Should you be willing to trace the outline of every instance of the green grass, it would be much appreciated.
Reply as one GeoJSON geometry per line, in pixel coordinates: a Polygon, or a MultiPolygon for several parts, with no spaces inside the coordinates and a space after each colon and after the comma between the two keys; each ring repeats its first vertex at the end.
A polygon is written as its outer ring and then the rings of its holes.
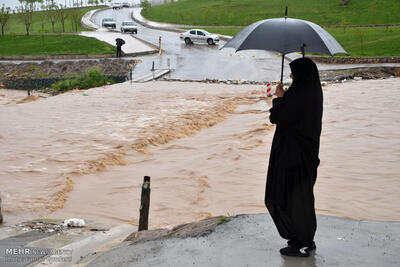
{"type": "Polygon", "coordinates": [[[115,83],[111,80],[106,78],[99,67],[93,67],[89,69],[88,68],[87,72],[73,79],[69,79],[57,82],[53,84],[51,90],[53,94],[57,94],[63,92],[73,89],[85,89],[102,86],[108,83],[112,84],[115,83]]]}
{"type": "Polygon", "coordinates": [[[94,55],[105,54],[113,54],[116,48],[111,45],[93,38],[74,35],[37,35],[33,36],[15,35],[6,35],[4,36],[0,36],[0,56],[11,56],[34,55],[80,54],[90,54],[94,55]]]}
{"type": "MultiPolygon", "coordinates": [[[[33,19],[33,23],[30,30],[30,34],[45,33],[52,33],[52,27],[51,23],[47,17],[47,19],[42,30],[42,23],[39,18],[46,12],[44,11],[39,11],[34,13],[33,19]]],[[[9,21],[7,25],[5,34],[26,34],[25,26],[21,20],[20,20],[16,14],[12,14],[9,21]]],[[[69,14],[77,9],[79,12],[81,17],[86,13],[91,10],[100,8],[105,6],[96,6],[98,7],[92,6],[94,7],[75,8],[71,9],[71,8],[65,10],[69,14]]],[[[76,27],[73,27],[73,22],[71,18],[72,17],[68,17],[65,22],[65,32],[74,32],[76,27]]],[[[62,27],[61,22],[57,20],[55,24],[55,33],[62,33],[62,27]]],[[[80,20],[79,22],[78,31],[87,30],[81,26],[80,20]]]]}
{"type": "Polygon", "coordinates": [[[221,217],[220,219],[220,223],[225,223],[229,221],[230,219],[226,217],[221,217]]]}
{"type": "Polygon", "coordinates": [[[352,57],[369,56],[400,56],[400,27],[389,27],[388,29],[380,27],[378,28],[357,28],[339,29],[337,28],[327,29],[345,49],[352,57]]]}
{"type": "Polygon", "coordinates": [[[153,7],[142,12],[143,16],[150,20],[193,25],[227,25],[246,26],[259,20],[277,17],[283,17],[285,6],[289,6],[288,17],[303,19],[311,21],[320,25],[346,25],[387,24],[400,23],[400,0],[351,0],[347,6],[341,7],[341,0],[245,0],[186,0],[153,7]]]}

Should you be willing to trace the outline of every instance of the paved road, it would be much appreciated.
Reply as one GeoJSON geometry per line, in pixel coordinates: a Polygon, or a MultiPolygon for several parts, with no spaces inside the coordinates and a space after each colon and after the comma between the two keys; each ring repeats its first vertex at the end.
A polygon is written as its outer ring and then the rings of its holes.
{"type": "MultiPolygon", "coordinates": [[[[218,49],[223,45],[224,41],[218,45],[211,46],[204,44],[185,45],[179,38],[179,33],[151,29],[138,25],[138,32],[137,36],[142,39],[157,45],[159,36],[162,36],[162,48],[164,52],[161,56],[157,55],[144,56],[140,58],[143,62],[137,66],[136,71],[141,72],[150,69],[154,60],[156,68],[168,68],[167,64],[169,58],[171,68],[175,70],[168,77],[179,79],[202,80],[206,78],[211,79],[235,79],[258,81],[275,81],[280,79],[280,70],[281,58],[274,53],[263,51],[246,51],[235,53],[233,49],[218,49]]],[[[120,10],[114,10],[110,9],[99,12],[94,15],[93,20],[96,24],[101,25],[102,18],[107,17],[115,18],[118,30],[122,21],[127,20],[132,20],[131,15],[133,8],[125,8],[120,10]]],[[[289,68],[286,61],[285,79],[289,79],[289,68]]]]}

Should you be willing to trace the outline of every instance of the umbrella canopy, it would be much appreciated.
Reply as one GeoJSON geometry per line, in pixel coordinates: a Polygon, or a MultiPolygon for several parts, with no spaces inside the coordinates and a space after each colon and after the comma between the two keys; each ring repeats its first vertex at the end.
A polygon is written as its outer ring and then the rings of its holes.
{"type": "Polygon", "coordinates": [[[125,44],[125,41],[123,39],[119,38],[118,38],[115,40],[117,45],[121,45],[121,46],[125,44]]]}
{"type": "Polygon", "coordinates": [[[236,49],[236,51],[253,49],[260,50],[272,50],[282,53],[282,62],[281,83],[283,79],[283,65],[284,55],[293,52],[303,52],[303,57],[305,51],[310,52],[318,52],[333,55],[339,53],[348,54],[338,42],[326,31],[321,27],[311,22],[299,19],[286,18],[277,18],[262,20],[254,23],[245,28],[236,35],[221,48],[226,48],[230,47],[236,49]]]}
{"type": "Polygon", "coordinates": [[[305,45],[304,49],[308,52],[318,52],[333,55],[339,53],[348,54],[339,43],[326,31],[318,25],[305,20],[288,18],[274,18],[259,21],[252,24],[245,28],[225,44],[223,48],[230,47],[234,48],[238,51],[251,49],[270,50],[276,51],[285,54],[302,51],[303,44],[305,45]]]}

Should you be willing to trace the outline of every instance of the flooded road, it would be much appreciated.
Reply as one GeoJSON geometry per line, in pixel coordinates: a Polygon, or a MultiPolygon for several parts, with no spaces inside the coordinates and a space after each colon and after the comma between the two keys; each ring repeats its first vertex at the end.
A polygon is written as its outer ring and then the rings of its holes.
{"type": "MultiPolygon", "coordinates": [[[[263,87],[258,85],[221,85],[198,83],[154,82],[142,84],[126,83],[82,91],[76,91],[27,103],[0,105],[0,187],[3,199],[3,210],[6,224],[43,216],[58,218],[76,217],[101,221],[137,224],[141,182],[145,174],[152,177],[152,187],[150,211],[150,228],[168,226],[218,215],[266,212],[263,202],[267,164],[274,128],[267,121],[271,100],[263,97],[263,87]]],[[[400,97],[399,78],[376,81],[362,81],[330,85],[324,88],[325,109],[320,158],[321,164],[315,189],[317,213],[369,220],[399,220],[400,172],[400,131],[399,127],[400,97]],[[380,88],[371,95],[371,88],[380,88]]]]}

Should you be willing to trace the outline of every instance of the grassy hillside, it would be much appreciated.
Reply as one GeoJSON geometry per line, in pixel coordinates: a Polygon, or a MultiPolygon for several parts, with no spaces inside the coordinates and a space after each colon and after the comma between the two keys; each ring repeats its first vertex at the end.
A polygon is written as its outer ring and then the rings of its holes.
{"type": "Polygon", "coordinates": [[[59,54],[63,55],[68,54],[90,54],[94,55],[103,54],[113,54],[115,51],[115,47],[104,42],[102,42],[94,38],[90,38],[76,35],[37,35],[33,36],[15,35],[7,35],[5,36],[0,36],[0,56],[11,56],[34,55],[55,55],[59,54]]]}
{"type": "MultiPolygon", "coordinates": [[[[360,28],[349,28],[345,29],[341,28],[330,28],[326,29],[345,49],[350,55],[355,57],[392,56],[400,56],[400,27],[377,27],[373,28],[369,27],[362,27],[360,28]]],[[[220,34],[234,36],[242,29],[234,28],[214,28],[203,28],[207,31],[220,34]]]]}
{"type": "Polygon", "coordinates": [[[142,15],[148,19],[155,21],[197,25],[227,25],[246,26],[254,22],[259,20],[283,16],[286,4],[289,8],[289,17],[309,20],[320,25],[387,24],[388,23],[400,23],[400,0],[352,0],[345,6],[341,6],[341,0],[186,0],[153,7],[142,12],[142,15]]]}
{"type": "MultiPolygon", "coordinates": [[[[149,20],[183,24],[218,26],[246,26],[258,20],[284,16],[285,5],[289,7],[288,17],[309,20],[322,26],[333,25],[356,25],[379,24],[400,24],[400,0],[350,0],[347,5],[342,6],[342,0],[186,0],[163,5],[151,7],[142,11],[142,15],[149,20]]],[[[339,42],[351,56],[400,56],[400,27],[392,27],[368,28],[364,27],[351,29],[327,29],[339,42]]],[[[239,28],[207,28],[208,31],[232,36],[239,32],[239,28]]]]}
{"type": "MultiPolygon", "coordinates": [[[[33,23],[31,27],[30,33],[34,34],[41,33],[52,33],[52,26],[48,17],[45,11],[34,12],[33,23]],[[42,19],[45,22],[42,30],[42,19]]],[[[16,14],[12,14],[6,28],[6,34],[24,34],[26,33],[25,29],[25,25],[21,22],[16,14]]],[[[79,14],[80,19],[84,14],[93,9],[97,9],[102,7],[86,7],[80,8],[66,9],[66,13],[69,14],[65,22],[65,32],[75,32],[75,27],[73,26],[73,22],[70,16],[72,12],[78,11],[80,15],[79,14]]],[[[57,33],[62,32],[62,28],[61,24],[59,20],[55,24],[55,32],[57,33]]],[[[81,27],[80,20],[79,22],[78,31],[87,30],[81,27]]]]}

